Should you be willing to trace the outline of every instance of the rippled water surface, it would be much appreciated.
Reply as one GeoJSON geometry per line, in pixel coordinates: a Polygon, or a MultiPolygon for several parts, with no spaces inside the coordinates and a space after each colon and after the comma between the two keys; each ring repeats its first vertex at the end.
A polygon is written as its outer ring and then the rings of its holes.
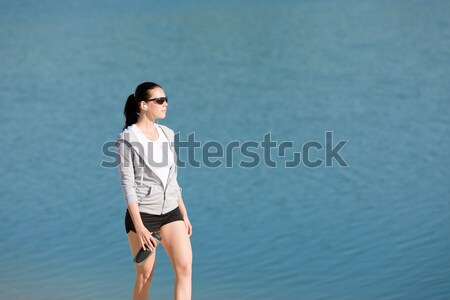
{"type": "MultiPolygon", "coordinates": [[[[208,2],[151,4],[147,1],[37,1],[25,0],[0,3],[1,121],[2,152],[0,173],[2,208],[0,212],[0,299],[130,299],[134,272],[123,223],[125,208],[117,170],[99,167],[102,160],[111,160],[101,152],[103,143],[114,140],[123,127],[122,109],[126,97],[138,83],[151,80],[162,84],[170,100],[168,117],[160,123],[170,126],[185,140],[191,132],[199,142],[217,141],[225,146],[232,141],[261,141],[269,131],[274,141],[293,141],[295,149],[287,150],[285,159],[271,152],[276,169],[261,162],[256,168],[239,168],[240,160],[250,160],[234,152],[232,168],[180,167],[179,181],[195,232],[191,239],[194,252],[193,299],[450,299],[449,155],[450,111],[449,85],[450,30],[448,1],[285,1],[208,2]],[[349,165],[341,168],[335,159],[332,166],[285,168],[284,163],[309,140],[324,144],[326,131],[333,131],[333,144],[348,141],[339,153],[349,165]]],[[[173,272],[165,252],[160,248],[151,292],[153,300],[172,298],[173,272]]],[[[326,159],[324,150],[310,149],[311,160],[326,159]]],[[[187,152],[180,152],[181,159],[187,159],[187,152]]]]}

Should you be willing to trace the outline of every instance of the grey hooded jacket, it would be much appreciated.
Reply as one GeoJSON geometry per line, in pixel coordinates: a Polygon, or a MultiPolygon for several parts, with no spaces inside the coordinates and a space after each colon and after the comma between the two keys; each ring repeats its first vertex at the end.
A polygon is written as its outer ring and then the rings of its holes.
{"type": "Polygon", "coordinates": [[[170,128],[158,124],[168,139],[170,144],[170,148],[174,156],[174,164],[170,167],[168,181],[165,189],[161,180],[152,169],[151,161],[144,154],[144,150],[142,145],[138,139],[128,127],[121,132],[116,140],[117,151],[118,167],[121,179],[122,188],[127,206],[133,203],[137,203],[140,212],[159,215],[164,214],[174,209],[178,206],[178,200],[181,196],[181,189],[177,181],[177,157],[174,145],[174,132],[170,128]]]}

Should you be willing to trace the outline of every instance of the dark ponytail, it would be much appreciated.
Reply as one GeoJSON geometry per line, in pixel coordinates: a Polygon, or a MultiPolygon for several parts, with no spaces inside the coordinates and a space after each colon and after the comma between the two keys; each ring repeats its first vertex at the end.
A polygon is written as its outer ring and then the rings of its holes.
{"type": "Polygon", "coordinates": [[[128,98],[125,105],[124,109],[125,123],[123,130],[124,129],[136,123],[138,119],[138,106],[133,93],[128,98]]]}
{"type": "Polygon", "coordinates": [[[144,82],[137,86],[135,93],[130,95],[127,99],[124,109],[125,122],[124,129],[134,124],[138,121],[139,113],[139,104],[141,101],[145,101],[151,98],[150,91],[157,87],[161,88],[161,86],[155,83],[151,82],[144,82]]]}

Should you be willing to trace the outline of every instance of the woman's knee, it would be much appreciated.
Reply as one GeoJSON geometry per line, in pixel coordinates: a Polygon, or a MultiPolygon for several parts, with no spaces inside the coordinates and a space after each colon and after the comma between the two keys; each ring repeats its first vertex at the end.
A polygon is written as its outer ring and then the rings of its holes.
{"type": "Polygon", "coordinates": [[[153,275],[153,273],[151,272],[138,272],[136,275],[136,282],[142,285],[149,287],[151,283],[153,275]]]}
{"type": "Polygon", "coordinates": [[[140,266],[136,265],[136,281],[146,285],[150,285],[153,276],[154,266],[154,261],[148,261],[142,266],[140,266]]]}
{"type": "Polygon", "coordinates": [[[187,259],[178,263],[176,267],[175,266],[176,274],[177,276],[186,277],[190,277],[192,274],[192,261],[187,259]]]}

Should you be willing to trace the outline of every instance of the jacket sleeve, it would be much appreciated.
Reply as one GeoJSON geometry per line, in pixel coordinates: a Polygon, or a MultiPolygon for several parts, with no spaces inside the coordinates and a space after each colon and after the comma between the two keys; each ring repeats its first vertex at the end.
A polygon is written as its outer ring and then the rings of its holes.
{"type": "Polygon", "coordinates": [[[134,152],[131,145],[127,141],[123,139],[118,139],[116,144],[118,149],[117,148],[117,152],[118,168],[121,180],[121,183],[127,207],[131,204],[138,202],[137,199],[135,179],[134,170],[133,160],[134,152]]]}

